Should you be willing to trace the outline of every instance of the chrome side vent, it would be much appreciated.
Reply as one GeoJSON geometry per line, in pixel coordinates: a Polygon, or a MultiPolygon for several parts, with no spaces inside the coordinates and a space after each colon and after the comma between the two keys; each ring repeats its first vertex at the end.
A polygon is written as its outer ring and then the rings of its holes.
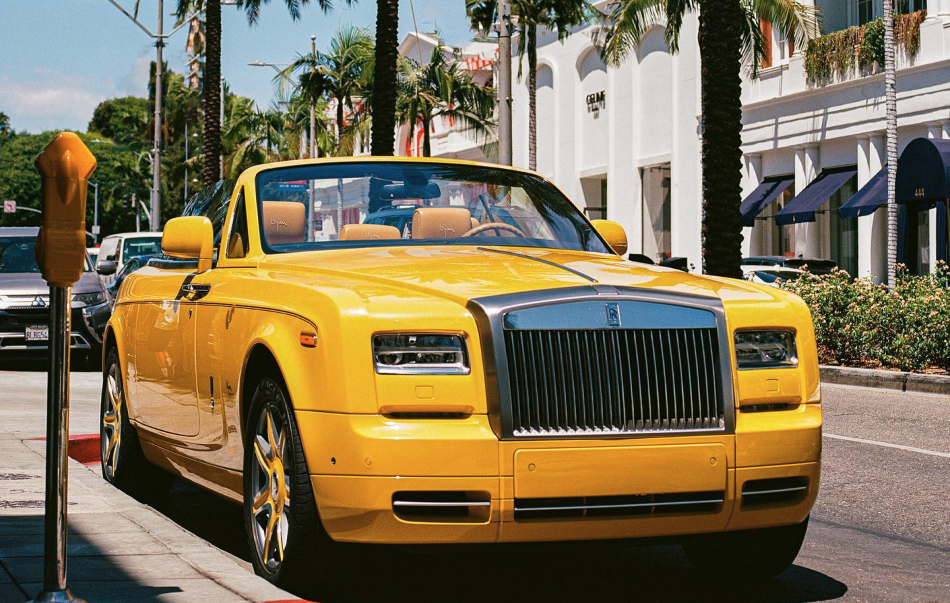
{"type": "Polygon", "coordinates": [[[726,499],[723,491],[668,494],[583,497],[521,499],[515,499],[515,521],[554,518],[651,515],[682,513],[717,513],[726,499]]]}
{"type": "Polygon", "coordinates": [[[486,523],[490,520],[491,501],[489,492],[443,491],[414,491],[412,492],[397,492],[393,494],[392,504],[394,514],[405,521],[424,522],[470,523],[486,523]]]}
{"type": "Polygon", "coordinates": [[[809,485],[807,477],[791,477],[787,478],[777,478],[757,480],[751,480],[744,483],[742,490],[741,505],[745,507],[792,504],[796,504],[805,498],[808,492],[809,485]]]}

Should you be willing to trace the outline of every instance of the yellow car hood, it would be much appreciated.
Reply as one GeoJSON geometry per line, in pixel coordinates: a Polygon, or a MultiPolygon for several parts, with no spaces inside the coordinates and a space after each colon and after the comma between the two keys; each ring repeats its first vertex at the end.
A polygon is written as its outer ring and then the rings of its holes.
{"type": "Polygon", "coordinates": [[[262,268],[280,271],[289,270],[322,273],[330,276],[388,285],[454,301],[463,305],[470,299],[544,289],[583,286],[596,284],[654,289],[708,297],[717,297],[725,301],[775,301],[781,293],[738,280],[703,277],[676,270],[631,262],[611,255],[548,249],[503,247],[483,248],[445,245],[338,249],[271,255],[261,264],[262,268]],[[597,281],[592,281],[572,271],[578,272],[597,281]]]}

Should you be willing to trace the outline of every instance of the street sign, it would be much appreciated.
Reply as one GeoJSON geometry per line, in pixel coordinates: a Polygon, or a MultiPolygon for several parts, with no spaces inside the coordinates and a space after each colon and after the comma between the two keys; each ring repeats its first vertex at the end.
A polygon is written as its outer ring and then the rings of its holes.
{"type": "Polygon", "coordinates": [[[16,211],[17,205],[15,200],[4,200],[4,213],[15,213],[16,211]]]}

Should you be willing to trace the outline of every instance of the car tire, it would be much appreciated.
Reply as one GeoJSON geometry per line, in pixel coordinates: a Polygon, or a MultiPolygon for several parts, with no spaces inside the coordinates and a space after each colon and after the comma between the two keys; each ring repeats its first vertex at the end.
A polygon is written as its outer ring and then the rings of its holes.
{"type": "Polygon", "coordinates": [[[103,372],[103,383],[100,408],[100,458],[103,478],[118,488],[138,498],[150,499],[166,494],[171,488],[173,476],[152,464],[145,458],[137,433],[129,418],[120,361],[117,348],[112,347],[107,356],[103,372]]]}
{"type": "Polygon", "coordinates": [[[257,383],[251,400],[245,432],[243,484],[245,531],[252,563],[256,573],[279,587],[296,591],[307,590],[322,584],[331,572],[326,571],[336,563],[338,547],[324,530],[321,524],[297,426],[283,381],[277,376],[265,376],[257,383]]]}
{"type": "Polygon", "coordinates": [[[776,576],[784,571],[793,563],[801,548],[808,527],[808,517],[802,523],[793,525],[696,536],[682,543],[683,548],[691,563],[705,573],[720,575],[729,567],[741,568],[743,575],[751,578],[764,579],[776,576]]]}

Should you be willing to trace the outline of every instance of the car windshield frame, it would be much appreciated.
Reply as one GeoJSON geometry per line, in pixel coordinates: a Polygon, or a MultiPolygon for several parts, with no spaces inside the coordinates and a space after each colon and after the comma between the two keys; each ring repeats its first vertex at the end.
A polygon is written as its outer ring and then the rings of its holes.
{"type": "MultiPolygon", "coordinates": [[[[499,166],[433,161],[354,161],[299,164],[276,167],[260,171],[255,177],[255,199],[258,215],[257,226],[262,250],[266,254],[278,254],[365,247],[463,246],[476,247],[513,247],[585,252],[613,255],[612,249],[584,214],[555,186],[541,177],[530,173],[499,166]],[[489,185],[518,187],[522,189],[547,229],[554,235],[553,239],[521,237],[486,236],[475,238],[423,239],[390,239],[311,241],[273,246],[268,241],[263,217],[268,185],[303,181],[342,180],[360,178],[369,180],[375,178],[383,181],[409,183],[409,178],[395,179],[382,177],[396,172],[425,176],[426,186],[432,180],[448,180],[447,176],[456,176],[459,182],[489,185]],[[566,245],[558,232],[558,225],[541,214],[545,211],[550,211],[573,226],[577,245],[566,245]]],[[[364,225],[375,212],[390,206],[384,205],[366,213],[359,223],[364,225]]],[[[393,208],[406,204],[406,200],[392,199],[393,208]]],[[[467,205],[434,205],[429,207],[470,207],[467,205]]]]}

